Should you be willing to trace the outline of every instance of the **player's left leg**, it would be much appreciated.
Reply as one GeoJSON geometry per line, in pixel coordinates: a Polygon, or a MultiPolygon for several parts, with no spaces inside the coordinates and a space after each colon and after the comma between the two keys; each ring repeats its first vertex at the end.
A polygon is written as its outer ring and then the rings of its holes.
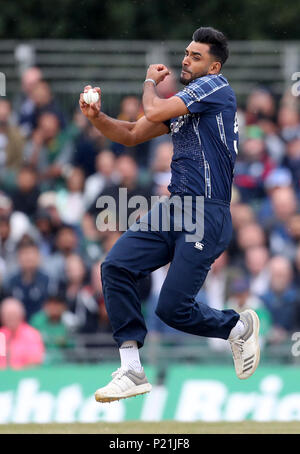
{"type": "Polygon", "coordinates": [[[180,232],[177,237],[174,256],[161,291],[156,313],[168,325],[185,332],[201,336],[229,339],[233,352],[236,371],[239,378],[246,378],[254,372],[258,364],[259,358],[258,333],[259,326],[258,319],[254,311],[246,311],[240,315],[232,310],[216,310],[205,304],[199,304],[195,301],[195,297],[202,286],[212,263],[227,247],[231,237],[232,228],[229,207],[206,202],[205,209],[204,236],[201,240],[201,249],[198,242],[187,242],[185,232],[180,232]]]}

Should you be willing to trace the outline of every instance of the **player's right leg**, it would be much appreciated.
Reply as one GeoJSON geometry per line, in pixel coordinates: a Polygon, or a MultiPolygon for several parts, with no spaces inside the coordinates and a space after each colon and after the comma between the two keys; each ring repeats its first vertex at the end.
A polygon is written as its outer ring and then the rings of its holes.
{"type": "Polygon", "coordinates": [[[151,230],[135,232],[129,229],[120,238],[113,247],[101,267],[101,272],[104,298],[114,337],[120,349],[121,367],[113,375],[113,379],[105,386],[96,390],[95,399],[100,402],[108,402],[150,392],[151,387],[140,364],[138,349],[143,345],[145,336],[147,332],[137,289],[137,281],[154,270],[168,263],[171,259],[170,252],[172,247],[168,242],[168,234],[151,230]]]}

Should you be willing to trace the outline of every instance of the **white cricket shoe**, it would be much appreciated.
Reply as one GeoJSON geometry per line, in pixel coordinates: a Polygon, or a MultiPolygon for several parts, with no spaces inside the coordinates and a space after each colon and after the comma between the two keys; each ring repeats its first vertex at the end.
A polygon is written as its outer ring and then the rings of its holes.
{"type": "Polygon", "coordinates": [[[259,335],[259,319],[255,311],[250,309],[240,313],[240,320],[245,324],[245,330],[242,334],[230,339],[228,339],[232,350],[234,363],[237,376],[240,379],[247,379],[254,373],[259,363],[260,358],[259,335]]]}
{"type": "Polygon", "coordinates": [[[143,394],[150,392],[152,388],[151,384],[148,381],[143,369],[140,373],[133,370],[125,370],[121,368],[111,374],[113,378],[109,384],[102,388],[98,389],[95,393],[95,398],[97,402],[110,402],[143,394]]]}

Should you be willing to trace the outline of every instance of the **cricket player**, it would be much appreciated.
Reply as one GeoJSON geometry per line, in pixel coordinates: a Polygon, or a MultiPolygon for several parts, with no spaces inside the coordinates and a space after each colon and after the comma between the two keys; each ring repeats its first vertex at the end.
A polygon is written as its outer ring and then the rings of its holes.
{"type": "MultiPolygon", "coordinates": [[[[86,104],[81,93],[79,102],[81,110],[96,128],[110,140],[130,147],[164,134],[171,134],[174,150],[171,166],[172,175],[169,187],[170,195],[168,203],[175,201],[173,210],[169,210],[171,228],[165,229],[159,221],[156,229],[150,228],[152,216],[160,217],[166,212],[167,202],[160,202],[153,207],[150,212],[133,225],[141,229],[131,227],[124,233],[111,249],[101,267],[101,273],[105,302],[116,342],[120,350],[121,367],[112,374],[112,381],[95,392],[97,402],[108,402],[149,392],[151,388],[140,362],[139,351],[143,344],[147,332],[137,291],[137,281],[158,268],[170,263],[168,273],[161,290],[156,313],[166,324],[178,330],[200,336],[220,338],[228,340],[231,346],[236,373],[239,379],[246,379],[252,375],[258,366],[260,354],[259,343],[259,319],[254,311],[247,310],[239,314],[233,310],[217,310],[196,302],[195,297],[202,286],[213,262],[228,247],[232,234],[232,225],[230,211],[231,190],[235,160],[238,152],[238,131],[235,94],[221,71],[228,57],[228,43],[223,33],[210,27],[201,27],[194,32],[192,40],[185,49],[180,80],[184,88],[169,99],[162,99],[157,95],[156,87],[170,72],[164,64],[149,65],[144,84],[143,101],[144,116],[135,122],[118,121],[101,112],[101,96],[97,103],[86,104]],[[191,201],[192,219],[201,224],[203,217],[203,229],[197,231],[193,241],[187,241],[187,228],[176,229],[178,218],[178,200],[183,201],[188,197],[191,201]],[[199,207],[195,200],[201,196],[204,205],[199,207]]],[[[100,87],[94,88],[101,95],[100,87]]],[[[93,88],[87,85],[83,91],[93,88]]]]}

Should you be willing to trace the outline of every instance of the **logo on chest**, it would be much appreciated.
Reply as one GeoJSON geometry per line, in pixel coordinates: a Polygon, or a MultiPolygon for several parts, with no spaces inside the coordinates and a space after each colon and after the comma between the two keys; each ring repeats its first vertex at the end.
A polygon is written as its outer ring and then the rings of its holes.
{"type": "Polygon", "coordinates": [[[180,116],[170,124],[171,135],[175,134],[175,133],[179,132],[180,129],[189,122],[191,118],[194,114],[189,114],[191,113],[180,116]]]}

